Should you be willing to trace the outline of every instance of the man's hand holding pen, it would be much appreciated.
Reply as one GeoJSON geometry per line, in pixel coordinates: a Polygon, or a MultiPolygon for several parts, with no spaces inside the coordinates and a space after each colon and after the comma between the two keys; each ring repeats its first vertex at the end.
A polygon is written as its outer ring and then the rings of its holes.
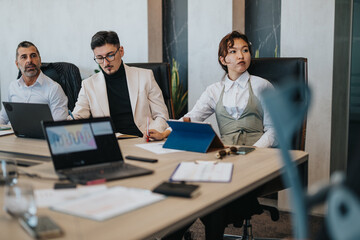
{"type": "Polygon", "coordinates": [[[164,137],[164,133],[162,133],[154,129],[149,129],[145,135],[144,133],[144,138],[151,140],[162,140],[166,137],[164,137]]]}

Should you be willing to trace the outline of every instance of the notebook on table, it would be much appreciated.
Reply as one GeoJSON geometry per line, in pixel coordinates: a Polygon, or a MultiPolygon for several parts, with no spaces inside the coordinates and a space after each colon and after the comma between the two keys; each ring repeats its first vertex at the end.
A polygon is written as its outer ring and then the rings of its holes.
{"type": "Polygon", "coordinates": [[[31,103],[11,102],[2,102],[5,109],[10,122],[12,126],[14,132],[17,137],[34,138],[45,138],[42,130],[41,121],[54,121],[48,104],[31,103]]]}
{"type": "Polygon", "coordinates": [[[68,121],[46,122],[42,123],[44,132],[50,151],[55,171],[60,176],[65,176],[70,180],[76,183],[87,184],[149,174],[154,171],[125,163],[119,146],[115,134],[112,122],[108,116],[102,118],[96,118],[68,121]]]}

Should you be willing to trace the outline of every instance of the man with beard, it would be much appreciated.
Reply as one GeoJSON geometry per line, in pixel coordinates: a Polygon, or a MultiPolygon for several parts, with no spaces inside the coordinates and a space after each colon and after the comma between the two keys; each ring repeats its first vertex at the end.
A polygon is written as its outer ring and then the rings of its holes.
{"type": "Polygon", "coordinates": [[[135,135],[141,137],[145,133],[147,128],[163,131],[167,128],[168,113],[161,90],[156,82],[152,70],[127,66],[122,60],[124,53],[124,48],[120,45],[120,41],[117,34],[112,31],[100,31],[93,36],[91,42],[91,48],[94,54],[94,61],[101,67],[101,71],[82,81],[82,87],[79,93],[77,102],[72,114],[75,119],[80,119],[92,117],[98,117],[111,116],[116,131],[125,134],[135,135]]]}
{"type": "MultiPolygon", "coordinates": [[[[10,83],[7,102],[39,103],[48,104],[54,120],[63,120],[67,118],[68,114],[68,110],[67,106],[68,100],[63,90],[60,85],[42,73],[40,69],[41,63],[41,58],[37,48],[32,42],[24,41],[18,44],[16,51],[16,59],[15,63],[19,70],[21,71],[22,75],[19,79],[10,83]]],[[[9,120],[3,107],[0,114],[0,124],[8,124],[9,120]]]]}

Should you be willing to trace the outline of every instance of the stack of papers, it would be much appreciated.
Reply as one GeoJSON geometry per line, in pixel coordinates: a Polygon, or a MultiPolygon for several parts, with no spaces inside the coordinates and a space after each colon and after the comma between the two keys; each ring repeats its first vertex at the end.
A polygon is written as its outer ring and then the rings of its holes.
{"type": "Polygon", "coordinates": [[[162,200],[166,198],[164,195],[154,193],[149,190],[133,188],[129,188],[117,186],[93,193],[89,195],[89,194],[70,200],[53,205],[50,208],[54,210],[73,215],[98,221],[102,221],[116,216],[162,200]]]}
{"type": "Polygon", "coordinates": [[[98,185],[94,186],[89,186],[81,187],[70,189],[54,190],[56,189],[43,189],[35,190],[35,196],[37,207],[41,208],[44,207],[56,206],[58,204],[66,201],[71,200],[90,194],[105,190],[107,189],[107,185],[98,185]]]}
{"type": "Polygon", "coordinates": [[[181,162],[177,167],[170,178],[170,181],[183,181],[216,182],[230,182],[232,177],[233,163],[227,162],[222,162],[222,163],[215,161],[197,161],[193,162],[181,162]]]}
{"type": "Polygon", "coordinates": [[[119,132],[115,133],[117,139],[123,139],[136,138],[140,138],[138,137],[139,136],[126,134],[118,133],[119,132]]]}
{"type": "Polygon", "coordinates": [[[163,154],[170,153],[181,152],[183,151],[179,150],[163,148],[164,143],[162,142],[155,142],[155,143],[137,144],[136,145],[136,146],[144,149],[148,151],[152,152],[156,154],[163,154]]]}
{"type": "Polygon", "coordinates": [[[9,135],[14,133],[13,130],[3,130],[1,131],[0,132],[0,136],[2,136],[9,135]]]}

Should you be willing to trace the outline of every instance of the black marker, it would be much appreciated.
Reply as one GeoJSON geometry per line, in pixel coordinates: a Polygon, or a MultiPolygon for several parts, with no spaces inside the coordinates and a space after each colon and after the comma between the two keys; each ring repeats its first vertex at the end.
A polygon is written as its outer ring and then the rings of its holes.
{"type": "Polygon", "coordinates": [[[159,161],[156,159],[147,158],[135,156],[127,155],[129,156],[124,157],[129,160],[133,160],[146,162],[155,163],[159,161]]]}

